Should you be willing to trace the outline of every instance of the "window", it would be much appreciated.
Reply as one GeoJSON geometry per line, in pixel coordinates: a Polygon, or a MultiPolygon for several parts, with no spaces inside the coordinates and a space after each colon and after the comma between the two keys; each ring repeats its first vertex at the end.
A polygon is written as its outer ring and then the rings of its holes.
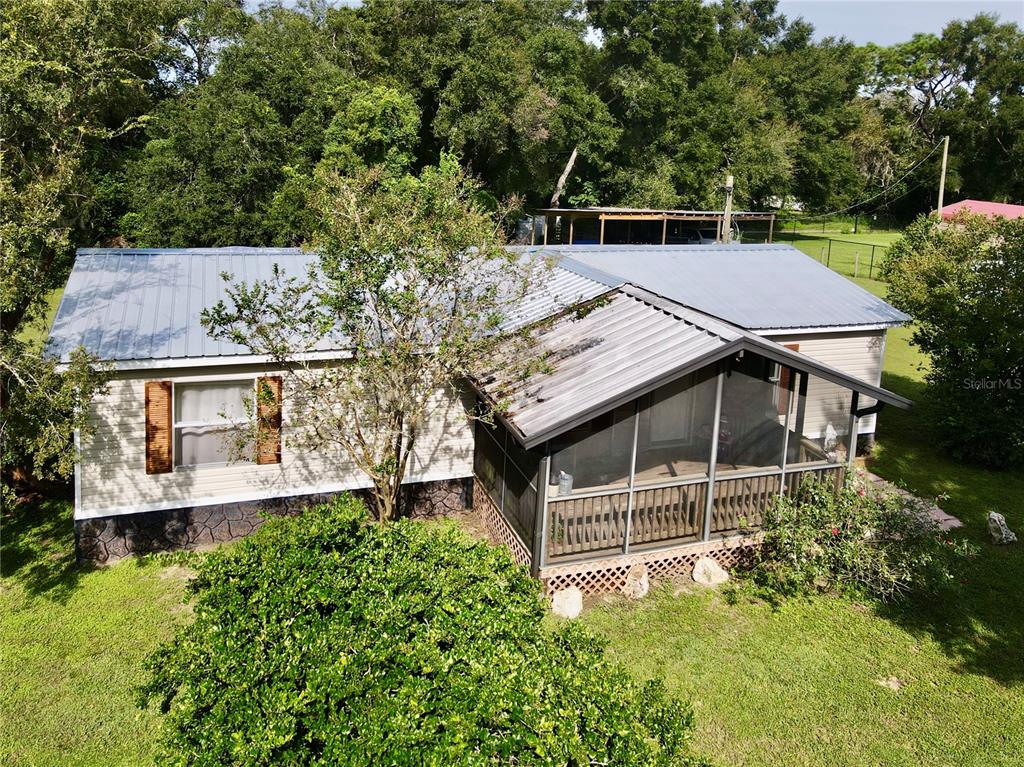
{"type": "Polygon", "coordinates": [[[246,402],[252,403],[254,395],[254,379],[247,380],[174,384],[174,447],[175,465],[181,467],[226,464],[237,456],[233,449],[245,432],[248,416],[246,402]]]}

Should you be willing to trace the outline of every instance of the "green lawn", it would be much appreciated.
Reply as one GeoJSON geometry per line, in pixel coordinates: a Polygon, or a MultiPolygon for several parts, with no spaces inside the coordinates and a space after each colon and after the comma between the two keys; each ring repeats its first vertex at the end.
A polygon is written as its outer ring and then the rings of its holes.
{"type": "Polygon", "coordinates": [[[0,590],[0,764],[15,766],[41,765],[136,765],[151,764],[159,716],[135,707],[132,688],[144,679],[142,660],[189,614],[182,600],[185,570],[132,560],[106,569],[82,569],[74,565],[70,504],[55,501],[3,517],[0,590]]]}
{"type": "MultiPolygon", "coordinates": [[[[1024,532],[1024,475],[968,467],[945,458],[936,446],[926,402],[909,411],[884,410],[879,419],[879,443],[873,470],[924,495],[949,494],[941,505],[966,523],[961,534],[982,546],[958,601],[940,604],[918,601],[902,607],[885,608],[844,599],[820,598],[792,601],[777,609],[744,601],[732,607],[717,594],[691,589],[676,597],[670,588],[637,605],[617,601],[586,613],[585,621],[611,638],[611,652],[642,676],[662,676],[671,688],[695,704],[698,747],[725,765],[935,765],[992,767],[1022,764],[1024,741],[1024,546],[997,548],[987,542],[984,519],[989,508],[1004,512],[1011,527],[1024,532]],[[878,683],[891,676],[900,681],[898,691],[878,683]]],[[[919,400],[923,392],[920,368],[926,360],[909,342],[910,329],[899,329],[888,334],[884,386],[919,400]]],[[[862,279],[859,284],[884,295],[884,284],[862,279]]]]}
{"type": "Polygon", "coordinates": [[[800,233],[795,239],[788,235],[776,241],[790,243],[806,254],[827,265],[834,270],[849,277],[877,276],[886,248],[899,237],[900,232],[875,232],[857,235],[800,233]]]}

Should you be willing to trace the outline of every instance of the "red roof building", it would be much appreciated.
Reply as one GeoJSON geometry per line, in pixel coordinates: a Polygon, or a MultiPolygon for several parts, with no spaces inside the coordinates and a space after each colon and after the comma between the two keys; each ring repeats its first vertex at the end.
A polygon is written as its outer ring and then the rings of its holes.
{"type": "Polygon", "coordinates": [[[950,219],[963,210],[976,215],[984,215],[990,218],[1001,217],[1012,219],[1024,217],[1024,205],[1018,205],[985,201],[972,200],[968,199],[944,206],[941,210],[942,219],[950,219]]]}

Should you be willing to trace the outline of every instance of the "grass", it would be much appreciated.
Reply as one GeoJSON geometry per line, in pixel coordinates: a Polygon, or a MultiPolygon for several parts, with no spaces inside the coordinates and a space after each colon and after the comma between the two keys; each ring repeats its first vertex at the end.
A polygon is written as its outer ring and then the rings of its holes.
{"type": "MultiPolygon", "coordinates": [[[[1024,475],[962,465],[945,457],[936,444],[922,378],[926,360],[910,342],[910,328],[889,332],[883,385],[919,402],[911,411],[886,410],[880,415],[874,471],[923,495],[949,494],[940,504],[966,524],[959,533],[982,546],[958,599],[940,604],[919,600],[891,607],[826,596],[790,601],[777,608],[742,600],[732,606],[715,593],[690,588],[676,597],[669,588],[639,605],[618,601],[587,612],[584,620],[610,638],[610,652],[641,676],[658,676],[696,708],[696,746],[725,765],[935,765],[992,767],[1019,765],[1024,748],[1024,626],[1024,546],[996,547],[987,542],[985,519],[988,509],[1003,511],[1012,529],[1024,532],[1024,475]],[[892,677],[898,690],[881,684],[892,677]]],[[[884,284],[859,279],[867,289],[884,296],[884,284]]]]}
{"type": "Polygon", "coordinates": [[[829,234],[823,235],[799,233],[795,238],[789,234],[777,240],[790,243],[806,254],[827,265],[834,270],[849,277],[876,277],[886,248],[899,237],[900,232],[874,232],[857,235],[829,234]]]}
{"type": "Polygon", "coordinates": [[[159,718],[153,711],[136,708],[132,689],[144,679],[143,660],[189,614],[181,599],[187,570],[138,559],[103,569],[80,568],[74,564],[70,503],[63,501],[50,501],[3,516],[0,591],[0,759],[4,765],[139,765],[152,763],[159,718]]]}

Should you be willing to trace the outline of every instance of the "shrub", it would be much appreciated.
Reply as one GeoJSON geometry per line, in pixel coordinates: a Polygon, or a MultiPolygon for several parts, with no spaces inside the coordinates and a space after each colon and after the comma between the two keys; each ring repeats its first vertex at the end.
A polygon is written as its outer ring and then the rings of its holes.
{"type": "Polygon", "coordinates": [[[945,224],[923,217],[908,227],[903,237],[888,251],[883,267],[890,302],[915,317],[913,342],[929,355],[930,366],[926,374],[929,395],[936,406],[934,418],[944,445],[958,458],[1001,468],[1024,465],[1024,314],[1021,310],[1021,297],[1024,293],[1024,220],[989,219],[964,214],[945,224]]]}
{"type": "Polygon", "coordinates": [[[783,594],[848,591],[874,596],[884,601],[895,600],[910,592],[935,592],[957,582],[960,563],[974,551],[970,544],[950,538],[928,515],[923,502],[867,486],[858,479],[848,481],[837,495],[832,484],[808,480],[793,497],[779,497],[764,518],[764,541],[753,576],[756,583],[783,594]]]}
{"type": "Polygon", "coordinates": [[[640,684],[604,657],[602,642],[574,623],[548,630],[537,584],[501,550],[469,541],[455,530],[405,520],[385,525],[368,524],[361,503],[347,497],[292,519],[273,519],[247,539],[205,558],[189,591],[195,605],[195,620],[150,659],[151,678],[140,697],[169,711],[163,764],[190,764],[527,764],[689,765],[688,740],[692,714],[687,706],[666,696],[659,683],[640,684]]]}

